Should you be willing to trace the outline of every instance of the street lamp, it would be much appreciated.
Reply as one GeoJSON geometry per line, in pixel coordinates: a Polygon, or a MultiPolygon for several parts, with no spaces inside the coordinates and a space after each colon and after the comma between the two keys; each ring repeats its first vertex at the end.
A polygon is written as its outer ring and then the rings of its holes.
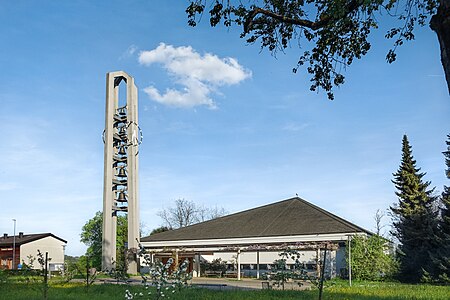
{"type": "Polygon", "coordinates": [[[15,269],[15,244],[16,234],[15,236],[16,228],[16,219],[12,219],[14,223],[14,227],[13,244],[13,256],[12,269],[15,269]]]}

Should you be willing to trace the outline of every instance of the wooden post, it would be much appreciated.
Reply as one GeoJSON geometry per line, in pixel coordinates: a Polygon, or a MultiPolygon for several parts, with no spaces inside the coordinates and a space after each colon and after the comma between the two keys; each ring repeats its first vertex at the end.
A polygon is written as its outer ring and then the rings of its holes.
{"type": "Polygon", "coordinates": [[[324,255],[323,261],[322,264],[322,269],[319,288],[319,300],[322,300],[323,284],[325,273],[326,258],[327,248],[327,244],[325,244],[324,255]]]}
{"type": "Polygon", "coordinates": [[[88,254],[86,257],[86,289],[88,289],[89,285],[89,277],[90,273],[89,266],[90,265],[89,260],[90,258],[88,254]]]}
{"type": "Polygon", "coordinates": [[[177,249],[175,249],[174,257],[174,261],[173,270],[177,270],[179,265],[179,250],[177,249]]]}
{"type": "Polygon", "coordinates": [[[348,256],[348,270],[349,282],[349,286],[352,286],[352,273],[351,256],[351,237],[349,234],[348,241],[348,245],[349,249],[348,256]]]}
{"type": "Polygon", "coordinates": [[[44,299],[47,299],[48,287],[48,252],[46,252],[45,255],[45,259],[44,276],[44,299]]]}
{"type": "Polygon", "coordinates": [[[320,260],[320,246],[317,246],[316,255],[316,269],[317,275],[320,279],[321,276],[320,263],[319,264],[320,260]]]}

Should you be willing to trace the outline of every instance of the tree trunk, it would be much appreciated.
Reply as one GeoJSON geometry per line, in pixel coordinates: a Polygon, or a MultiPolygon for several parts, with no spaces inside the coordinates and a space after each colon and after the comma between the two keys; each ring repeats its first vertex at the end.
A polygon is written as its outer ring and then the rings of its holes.
{"type": "Polygon", "coordinates": [[[450,0],[440,0],[439,6],[435,15],[431,18],[430,25],[431,29],[436,32],[439,41],[441,54],[441,61],[443,66],[447,84],[448,89],[450,95],[450,0]]]}

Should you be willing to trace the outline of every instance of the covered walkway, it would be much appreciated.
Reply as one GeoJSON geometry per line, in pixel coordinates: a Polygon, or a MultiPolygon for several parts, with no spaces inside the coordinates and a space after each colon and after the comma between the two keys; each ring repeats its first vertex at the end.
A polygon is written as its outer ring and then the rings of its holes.
{"type": "MultiPolygon", "coordinates": [[[[204,288],[224,290],[238,289],[249,290],[263,289],[263,283],[267,283],[267,281],[260,280],[247,278],[242,278],[241,280],[221,278],[208,278],[200,277],[198,278],[193,278],[190,282],[192,286],[204,288]]],[[[303,290],[312,288],[310,282],[302,282],[302,286],[300,286],[295,282],[286,282],[285,285],[285,290],[303,290]]],[[[273,289],[281,289],[281,287],[277,287],[270,284],[273,289]]]]}

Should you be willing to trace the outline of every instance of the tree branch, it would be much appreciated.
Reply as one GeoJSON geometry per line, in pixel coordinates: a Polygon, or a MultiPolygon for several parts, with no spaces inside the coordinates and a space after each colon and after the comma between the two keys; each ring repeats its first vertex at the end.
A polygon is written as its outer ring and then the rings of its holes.
{"type": "MultiPolygon", "coordinates": [[[[327,15],[316,22],[304,19],[296,19],[287,17],[276,13],[272,11],[256,7],[248,13],[244,25],[244,32],[247,33],[252,29],[252,25],[254,24],[254,20],[258,14],[261,14],[270,17],[283,23],[301,26],[309,28],[313,30],[319,29],[327,25],[332,21],[333,21],[335,16],[327,15]]],[[[355,10],[361,5],[361,1],[353,0],[346,6],[344,14],[345,15],[355,10]]]]}

